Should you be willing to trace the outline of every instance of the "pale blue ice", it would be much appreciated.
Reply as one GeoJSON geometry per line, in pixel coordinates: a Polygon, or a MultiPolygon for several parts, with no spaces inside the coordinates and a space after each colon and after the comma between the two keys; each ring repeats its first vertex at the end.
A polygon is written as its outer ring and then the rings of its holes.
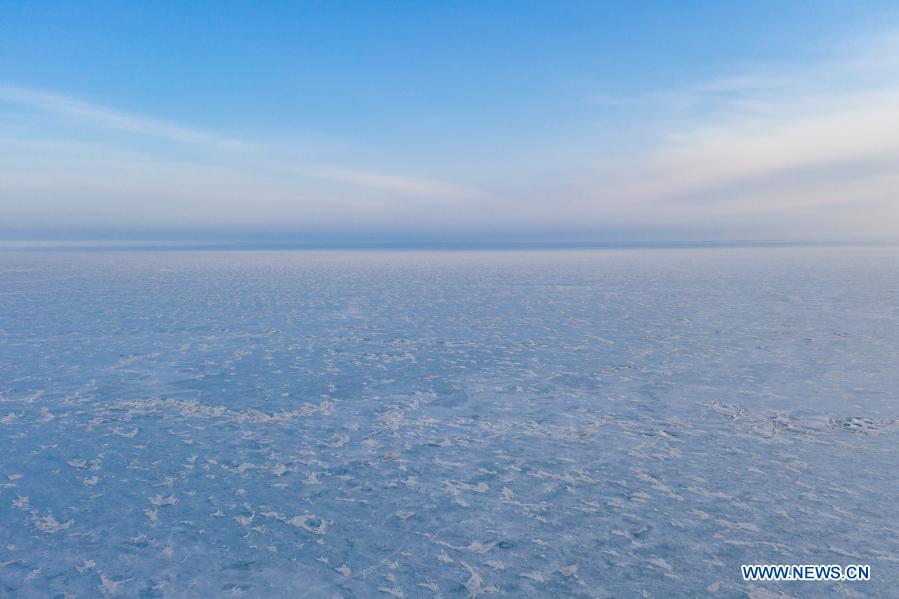
{"type": "Polygon", "coordinates": [[[899,555],[899,248],[784,247],[503,252],[301,251],[261,252],[0,252],[0,595],[23,597],[208,597],[241,594],[250,597],[655,597],[896,596],[899,555]],[[834,583],[745,583],[739,575],[742,563],[871,564],[872,581],[834,583]]]}

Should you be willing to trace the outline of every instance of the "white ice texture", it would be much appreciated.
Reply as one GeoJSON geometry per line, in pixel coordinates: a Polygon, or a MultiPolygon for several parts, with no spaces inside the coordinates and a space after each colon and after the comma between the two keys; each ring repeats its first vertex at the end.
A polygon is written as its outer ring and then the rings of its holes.
{"type": "Polygon", "coordinates": [[[843,248],[747,248],[502,252],[7,252],[0,255],[0,596],[247,597],[541,597],[810,596],[891,596],[899,575],[899,249],[843,248]],[[743,583],[738,572],[741,563],[871,563],[873,581],[865,583],[743,583]]]}

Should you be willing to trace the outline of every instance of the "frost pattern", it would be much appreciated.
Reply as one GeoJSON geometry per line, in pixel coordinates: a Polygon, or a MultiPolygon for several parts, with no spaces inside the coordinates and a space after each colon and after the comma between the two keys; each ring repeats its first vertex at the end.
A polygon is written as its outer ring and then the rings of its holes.
{"type": "Polygon", "coordinates": [[[871,563],[874,579],[862,588],[848,584],[816,585],[815,594],[889,596],[899,573],[899,367],[899,267],[895,248],[734,248],[541,252],[292,252],[0,253],[0,596],[211,596],[574,597],[807,595],[801,584],[746,585],[738,577],[739,563],[871,563]]]}

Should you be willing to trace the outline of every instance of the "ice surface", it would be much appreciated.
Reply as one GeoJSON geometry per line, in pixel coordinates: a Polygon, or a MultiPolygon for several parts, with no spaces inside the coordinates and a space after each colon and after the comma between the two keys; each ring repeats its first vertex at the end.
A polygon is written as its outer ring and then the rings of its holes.
{"type": "Polygon", "coordinates": [[[0,595],[43,596],[320,596],[425,597],[556,596],[593,597],[892,595],[899,573],[899,251],[895,248],[727,248],[532,252],[290,252],[0,253],[0,595]],[[740,563],[871,563],[873,580],[867,583],[743,583],[740,563]]]}

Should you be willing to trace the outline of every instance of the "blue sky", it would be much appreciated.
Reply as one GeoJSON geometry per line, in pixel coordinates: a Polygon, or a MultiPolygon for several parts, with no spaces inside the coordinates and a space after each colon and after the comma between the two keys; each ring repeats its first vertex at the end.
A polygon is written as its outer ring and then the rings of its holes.
{"type": "Polygon", "coordinates": [[[0,238],[183,238],[395,239],[634,240],[876,238],[897,237],[899,174],[899,5],[893,2],[755,2],[446,2],[218,2],[212,3],[6,2],[0,18],[0,238]]]}

